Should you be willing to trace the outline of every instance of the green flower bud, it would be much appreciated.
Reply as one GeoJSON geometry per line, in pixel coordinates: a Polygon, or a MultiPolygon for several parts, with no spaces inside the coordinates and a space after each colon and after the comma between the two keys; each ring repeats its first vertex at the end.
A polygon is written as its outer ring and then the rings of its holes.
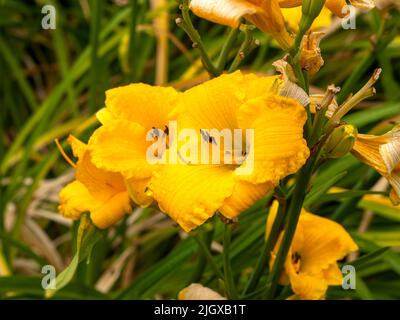
{"type": "Polygon", "coordinates": [[[325,3],[325,0],[303,0],[302,3],[302,15],[301,20],[299,26],[299,33],[302,34],[306,33],[310,28],[315,19],[318,17],[325,3]]]}
{"type": "Polygon", "coordinates": [[[322,150],[322,155],[326,158],[338,158],[342,157],[352,150],[354,144],[358,133],[357,129],[351,125],[341,125],[334,130],[326,142],[322,150]]]}

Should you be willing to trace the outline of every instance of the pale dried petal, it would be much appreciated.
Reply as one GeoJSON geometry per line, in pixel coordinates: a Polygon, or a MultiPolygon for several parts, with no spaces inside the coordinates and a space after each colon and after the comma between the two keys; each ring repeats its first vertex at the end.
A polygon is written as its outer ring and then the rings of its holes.
{"type": "Polygon", "coordinates": [[[326,33],[320,32],[311,32],[311,35],[305,35],[302,40],[301,46],[301,50],[300,63],[303,69],[307,70],[312,75],[317,73],[324,64],[324,60],[323,60],[321,55],[321,51],[319,47],[320,42],[325,34],[326,33]]]}
{"type": "MultiPolygon", "coordinates": [[[[312,113],[318,112],[317,111],[317,106],[321,105],[322,101],[323,101],[324,95],[322,94],[315,94],[310,96],[310,109],[312,113]]],[[[325,114],[327,118],[331,118],[334,113],[335,113],[339,106],[338,105],[336,99],[333,99],[331,103],[329,105],[327,110],[325,114]]]]}
{"type": "Polygon", "coordinates": [[[190,3],[190,8],[194,14],[198,16],[211,21],[217,23],[229,26],[233,28],[237,28],[240,22],[240,18],[246,15],[252,15],[259,11],[259,8],[247,1],[237,0],[226,0],[222,1],[218,0],[192,0],[190,3]]]}
{"type": "Polygon", "coordinates": [[[295,77],[292,68],[284,58],[274,62],[273,65],[276,69],[281,74],[284,81],[283,85],[278,93],[282,96],[291,98],[297,101],[304,106],[306,106],[310,103],[310,99],[307,93],[299,86],[295,82],[295,77]]]}
{"type": "Polygon", "coordinates": [[[371,9],[375,7],[375,1],[373,0],[350,0],[351,5],[352,5],[358,8],[365,9],[371,9]]]}
{"type": "Polygon", "coordinates": [[[202,285],[197,283],[193,283],[179,292],[178,297],[179,300],[226,300],[226,298],[222,296],[218,293],[211,289],[203,286],[202,285]]]}
{"type": "Polygon", "coordinates": [[[380,146],[379,150],[384,162],[386,166],[386,169],[389,174],[397,167],[399,166],[400,162],[400,137],[396,138],[398,139],[394,138],[390,139],[390,142],[386,144],[380,146]]]}

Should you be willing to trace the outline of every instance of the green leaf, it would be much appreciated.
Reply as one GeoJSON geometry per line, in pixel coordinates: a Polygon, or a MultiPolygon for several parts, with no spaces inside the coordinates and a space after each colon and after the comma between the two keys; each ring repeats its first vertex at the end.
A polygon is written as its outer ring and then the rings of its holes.
{"type": "Polygon", "coordinates": [[[358,205],[360,208],[373,211],[376,214],[388,219],[400,222],[400,211],[398,208],[374,201],[368,200],[361,200],[358,205]]]}
{"type": "Polygon", "coordinates": [[[47,289],[45,292],[45,297],[49,298],[53,297],[56,292],[66,286],[72,279],[77,269],[79,263],[86,258],[90,259],[90,255],[93,247],[102,236],[102,234],[93,224],[87,214],[84,214],[81,218],[78,231],[77,240],[77,251],[74,256],[71,262],[67,268],[59,274],[55,280],[56,289],[47,289]]]}
{"type": "Polygon", "coordinates": [[[307,195],[303,205],[304,207],[308,207],[310,205],[314,203],[331,188],[348,173],[345,171],[341,173],[340,173],[324,183],[320,184],[321,185],[316,185],[312,188],[311,192],[307,195]]]}
{"type": "Polygon", "coordinates": [[[371,262],[372,261],[382,257],[390,248],[391,247],[384,247],[373,251],[359,258],[351,263],[354,267],[358,269],[363,267],[363,265],[364,265],[371,262]]]}

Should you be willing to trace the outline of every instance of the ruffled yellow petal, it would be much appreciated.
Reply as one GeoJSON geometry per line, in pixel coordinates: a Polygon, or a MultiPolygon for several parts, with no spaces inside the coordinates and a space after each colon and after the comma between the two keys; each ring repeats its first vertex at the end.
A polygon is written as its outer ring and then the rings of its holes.
{"type": "Polygon", "coordinates": [[[162,128],[168,123],[168,114],[173,110],[173,105],[179,94],[171,87],[162,87],[152,86],[141,83],[137,83],[108,90],[106,93],[106,109],[117,119],[123,119],[138,123],[147,130],[149,130],[153,127],[162,128]]]}
{"type": "Polygon", "coordinates": [[[89,152],[85,152],[79,160],[77,164],[76,169],[75,175],[77,180],[84,184],[93,197],[100,201],[105,201],[113,196],[117,193],[125,190],[125,188],[122,177],[120,174],[107,171],[100,169],[93,164],[91,157],[89,152]]]}
{"type": "Polygon", "coordinates": [[[182,94],[177,111],[179,115],[178,121],[181,128],[191,128],[195,130],[213,128],[220,130],[227,128],[238,128],[236,117],[236,111],[241,104],[244,97],[244,94],[240,87],[243,82],[243,76],[239,71],[235,73],[218,77],[190,89],[182,94]]]}
{"type": "Polygon", "coordinates": [[[328,285],[342,285],[343,275],[337,263],[332,263],[327,269],[323,270],[323,274],[326,281],[327,281],[328,285]]]}
{"type": "MultiPolygon", "coordinates": [[[[342,259],[348,254],[358,249],[357,245],[351,238],[344,228],[335,222],[312,214],[303,209],[300,215],[299,220],[288,255],[284,265],[284,271],[280,278],[280,283],[284,285],[290,283],[296,299],[323,299],[326,291],[329,285],[340,285],[342,280],[342,275],[340,270],[337,265],[337,261],[342,259]]],[[[278,210],[278,202],[274,201],[271,207],[267,221],[266,236],[268,236],[278,210]]],[[[282,233],[271,255],[271,261],[270,268],[272,268],[276,253],[280,245],[282,233]]]]}
{"type": "Polygon", "coordinates": [[[252,166],[253,159],[247,159],[241,167],[236,170],[236,174],[243,180],[253,183],[262,183],[269,182],[273,184],[278,184],[279,180],[290,174],[295,173],[305,162],[309,155],[309,151],[306,142],[303,138],[303,128],[306,118],[304,107],[294,100],[273,95],[270,95],[262,98],[250,100],[240,108],[238,117],[240,128],[250,128],[254,129],[254,144],[250,146],[249,156],[254,154],[254,164],[253,169],[250,174],[248,168],[252,166]]]}
{"type": "Polygon", "coordinates": [[[225,200],[222,206],[219,210],[225,217],[229,219],[233,219],[237,217],[240,213],[247,209],[253,204],[257,201],[264,197],[270,191],[275,187],[271,184],[267,183],[259,184],[255,184],[249,183],[245,181],[239,181],[235,183],[232,195],[225,200]]]}
{"type": "Polygon", "coordinates": [[[142,207],[147,207],[152,204],[153,200],[154,199],[146,194],[150,180],[150,178],[145,178],[147,179],[127,179],[125,182],[130,198],[137,204],[142,207]]]}
{"type": "Polygon", "coordinates": [[[119,173],[115,173],[103,170],[95,166],[92,161],[87,145],[71,135],[68,140],[72,147],[74,155],[79,158],[75,168],[75,175],[77,180],[66,186],[60,193],[60,200],[59,211],[65,216],[72,219],[78,219],[82,212],[90,212],[90,216],[94,224],[100,228],[105,228],[117,222],[123,215],[131,210],[129,197],[122,177],[119,173]]]}
{"type": "Polygon", "coordinates": [[[319,300],[324,299],[328,286],[327,282],[321,277],[317,277],[306,274],[299,274],[293,273],[289,276],[290,278],[291,286],[293,291],[296,295],[298,299],[305,300],[319,300]]]}
{"type": "Polygon", "coordinates": [[[237,120],[237,111],[242,104],[247,100],[266,95],[267,94],[277,94],[283,83],[277,76],[267,77],[258,76],[254,74],[243,74],[239,71],[231,74],[225,74],[206,82],[192,88],[183,93],[179,101],[179,105],[176,110],[179,116],[178,120],[180,128],[191,128],[196,130],[214,128],[220,130],[228,128],[239,128],[237,120]]]}
{"type": "Polygon", "coordinates": [[[161,210],[165,212],[187,232],[202,224],[216,212],[222,205],[225,199],[231,195],[234,187],[234,178],[230,166],[192,165],[179,164],[173,165],[166,164],[159,172],[155,172],[150,185],[150,189],[154,198],[158,203],[161,210]]]}
{"type": "Polygon", "coordinates": [[[351,252],[358,250],[358,246],[352,239],[345,229],[337,223],[328,219],[311,214],[303,211],[299,222],[302,226],[303,230],[304,241],[301,248],[296,248],[301,258],[301,269],[303,273],[316,274],[322,270],[327,269],[330,265],[343,258],[351,252]]]}
{"type": "Polygon", "coordinates": [[[284,85],[284,81],[281,77],[277,76],[261,76],[251,73],[247,74],[243,74],[242,84],[240,85],[242,90],[245,92],[245,101],[269,94],[274,94],[278,95],[280,91],[284,85]]]}
{"type": "Polygon", "coordinates": [[[101,127],[94,132],[89,142],[89,149],[91,153],[93,163],[99,168],[115,172],[120,172],[128,179],[133,177],[137,179],[149,178],[153,169],[151,164],[146,160],[146,152],[150,142],[146,142],[146,133],[143,127],[133,122],[122,120],[115,120],[101,127]]]}
{"type": "Polygon", "coordinates": [[[131,209],[129,196],[127,192],[121,192],[116,194],[105,202],[92,209],[90,215],[91,219],[95,225],[99,228],[103,229],[108,227],[116,223],[122,218],[125,213],[129,213],[132,209],[131,209]]]}
{"type": "Polygon", "coordinates": [[[77,181],[73,181],[62,189],[59,194],[60,204],[58,207],[60,213],[67,218],[75,220],[80,218],[81,214],[84,212],[88,212],[93,204],[96,200],[92,197],[88,190],[81,182],[77,181]]]}

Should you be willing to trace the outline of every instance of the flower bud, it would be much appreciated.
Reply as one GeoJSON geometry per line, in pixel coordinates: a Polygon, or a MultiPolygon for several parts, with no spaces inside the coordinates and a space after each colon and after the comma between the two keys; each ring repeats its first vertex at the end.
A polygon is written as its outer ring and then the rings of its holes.
{"type": "Polygon", "coordinates": [[[342,157],[352,150],[354,144],[358,133],[356,128],[351,125],[342,125],[333,130],[333,131],[328,139],[325,144],[322,151],[323,155],[327,158],[338,158],[342,157]]]}
{"type": "Polygon", "coordinates": [[[302,17],[300,21],[299,30],[300,33],[303,34],[307,32],[310,28],[316,18],[317,18],[321,11],[325,3],[325,0],[303,0],[302,3],[302,17]]]}

